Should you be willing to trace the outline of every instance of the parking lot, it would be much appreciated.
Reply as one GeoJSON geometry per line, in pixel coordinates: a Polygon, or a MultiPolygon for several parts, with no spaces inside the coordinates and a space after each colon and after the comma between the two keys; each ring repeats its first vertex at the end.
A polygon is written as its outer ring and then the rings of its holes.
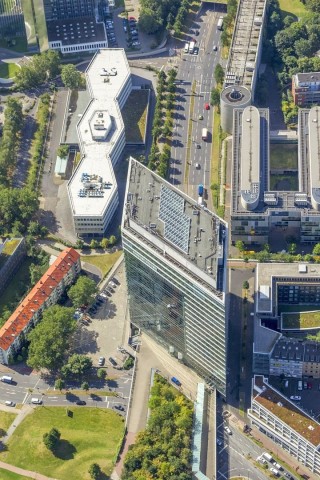
{"type": "Polygon", "coordinates": [[[268,382],[296,405],[301,408],[307,413],[319,421],[320,417],[320,379],[314,379],[308,378],[304,379],[292,378],[286,378],[282,380],[277,377],[270,377],[268,382]],[[298,381],[302,381],[302,390],[299,390],[298,385],[298,381]],[[297,397],[295,399],[289,397],[297,397]]]}

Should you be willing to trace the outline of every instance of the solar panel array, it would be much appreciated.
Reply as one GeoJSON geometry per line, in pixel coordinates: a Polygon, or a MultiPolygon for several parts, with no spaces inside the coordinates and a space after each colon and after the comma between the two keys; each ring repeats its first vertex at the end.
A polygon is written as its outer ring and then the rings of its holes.
{"type": "Polygon", "coordinates": [[[189,247],[190,227],[191,218],[184,214],[184,200],[182,197],[172,190],[161,184],[159,217],[164,223],[164,237],[178,248],[188,254],[189,247]]]}

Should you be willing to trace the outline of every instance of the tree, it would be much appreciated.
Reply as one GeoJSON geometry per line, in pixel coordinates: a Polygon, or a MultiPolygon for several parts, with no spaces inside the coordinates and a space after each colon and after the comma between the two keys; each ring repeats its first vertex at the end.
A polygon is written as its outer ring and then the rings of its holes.
{"type": "Polygon", "coordinates": [[[143,31],[148,34],[152,34],[155,33],[161,29],[163,25],[163,21],[162,21],[161,17],[157,16],[154,11],[150,8],[143,8],[140,13],[139,20],[139,27],[143,31]]]}
{"type": "Polygon", "coordinates": [[[67,308],[56,305],[46,309],[43,313],[42,321],[38,323],[34,329],[29,333],[27,337],[30,342],[29,351],[27,362],[29,366],[38,370],[42,368],[46,368],[50,371],[55,371],[61,367],[64,362],[64,357],[65,353],[69,347],[69,340],[70,336],[75,330],[76,326],[76,322],[73,317],[74,311],[72,308],[67,308]]]}
{"type": "Polygon", "coordinates": [[[249,288],[249,282],[248,281],[244,281],[243,284],[243,289],[248,290],[249,288]]]}
{"type": "Polygon", "coordinates": [[[92,479],[92,480],[96,480],[100,477],[101,473],[101,469],[99,465],[96,463],[94,463],[90,465],[88,472],[90,475],[92,479]]]}
{"type": "Polygon", "coordinates": [[[101,248],[105,249],[108,248],[109,244],[109,239],[107,238],[103,238],[100,243],[101,248]]]}
{"type": "Polygon", "coordinates": [[[235,243],[236,248],[239,250],[240,254],[241,253],[245,250],[245,246],[243,241],[239,240],[235,243]]]}
{"type": "Polygon", "coordinates": [[[63,379],[59,378],[55,381],[54,388],[60,391],[65,387],[65,383],[63,379]]]}
{"type": "Polygon", "coordinates": [[[313,250],[313,254],[316,255],[320,255],[320,243],[318,243],[314,246],[313,250]]]}
{"type": "Polygon", "coordinates": [[[218,63],[215,68],[214,73],[214,77],[217,84],[222,85],[222,84],[224,80],[224,71],[222,66],[218,63]]]}
{"type": "Polygon", "coordinates": [[[99,243],[96,239],[92,239],[90,243],[90,248],[94,249],[99,248],[99,243]]]}
{"type": "Polygon", "coordinates": [[[117,238],[113,235],[111,235],[109,239],[109,243],[112,247],[117,241],[117,238]]]}
{"type": "Polygon", "coordinates": [[[70,288],[68,292],[68,296],[71,300],[75,308],[79,308],[83,305],[87,305],[92,301],[92,297],[96,294],[98,290],[95,282],[91,279],[85,276],[80,276],[75,284],[70,288]]]}
{"type": "Polygon", "coordinates": [[[307,335],[307,339],[313,341],[319,342],[320,344],[320,332],[318,332],[314,335],[311,334],[307,335]]]}
{"type": "Polygon", "coordinates": [[[76,244],[76,248],[78,249],[82,249],[84,246],[84,241],[81,239],[77,239],[76,244]]]}
{"type": "Polygon", "coordinates": [[[106,377],[107,373],[105,369],[99,368],[101,369],[98,369],[97,373],[97,377],[102,380],[104,380],[106,377]]]}
{"type": "Polygon", "coordinates": [[[65,86],[66,87],[72,90],[74,89],[78,89],[83,86],[83,80],[82,75],[73,64],[67,64],[62,67],[61,73],[61,77],[62,81],[65,86]]]}
{"type": "Polygon", "coordinates": [[[61,435],[61,433],[56,428],[52,428],[51,430],[43,435],[43,441],[48,450],[53,451],[56,447],[60,439],[61,435]]]}
{"type": "Polygon", "coordinates": [[[63,370],[64,374],[71,374],[75,376],[80,377],[89,371],[92,367],[92,362],[91,358],[85,355],[81,354],[74,354],[69,357],[67,364],[63,367],[63,370]]]}
{"type": "Polygon", "coordinates": [[[212,106],[220,106],[220,90],[216,88],[213,88],[211,91],[210,102],[212,106]]]}
{"type": "Polygon", "coordinates": [[[89,389],[89,385],[88,382],[83,382],[81,385],[82,390],[86,391],[86,393],[89,389]]]}
{"type": "Polygon", "coordinates": [[[305,3],[307,9],[311,11],[316,13],[320,13],[320,4],[318,0],[306,0],[305,3]]]}
{"type": "Polygon", "coordinates": [[[58,149],[57,150],[57,156],[59,156],[61,158],[66,158],[68,155],[69,151],[69,147],[66,145],[60,145],[58,149]]]}

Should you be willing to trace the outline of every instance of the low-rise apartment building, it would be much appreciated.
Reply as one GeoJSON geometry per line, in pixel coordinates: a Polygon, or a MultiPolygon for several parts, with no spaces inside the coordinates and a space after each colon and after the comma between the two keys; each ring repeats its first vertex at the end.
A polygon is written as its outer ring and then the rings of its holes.
{"type": "Polygon", "coordinates": [[[302,107],[306,107],[312,105],[318,104],[320,101],[320,72],[311,72],[307,73],[299,73],[295,74],[292,78],[292,93],[295,105],[302,107]]]}
{"type": "Polygon", "coordinates": [[[314,473],[320,476],[320,424],[308,415],[296,405],[285,397],[275,389],[271,387],[263,376],[255,376],[253,384],[252,401],[251,407],[248,411],[248,415],[253,425],[258,427],[260,431],[266,435],[314,473]]]}
{"type": "Polygon", "coordinates": [[[75,279],[79,274],[81,269],[80,256],[73,248],[66,248],[59,256],[20,304],[4,325],[0,328],[0,363],[4,364],[8,364],[12,356],[17,353],[26,335],[41,319],[43,310],[51,306],[56,304],[67,287],[73,283],[75,279]]]}

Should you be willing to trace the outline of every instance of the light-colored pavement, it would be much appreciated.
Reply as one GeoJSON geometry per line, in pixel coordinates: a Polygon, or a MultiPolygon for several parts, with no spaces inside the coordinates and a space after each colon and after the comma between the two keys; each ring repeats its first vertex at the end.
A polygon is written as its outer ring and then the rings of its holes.
{"type": "MultiPolygon", "coordinates": [[[[15,419],[8,429],[5,436],[0,440],[4,445],[8,441],[18,426],[24,419],[26,416],[33,412],[34,408],[30,405],[23,405],[21,409],[19,410],[15,419]]],[[[11,413],[14,410],[12,409],[11,413]]],[[[3,410],[2,407],[1,410],[3,410]]]]}
{"type": "Polygon", "coordinates": [[[31,471],[27,470],[8,464],[4,462],[0,461],[0,468],[10,471],[19,475],[31,478],[37,480],[56,480],[56,479],[31,471]]]}

